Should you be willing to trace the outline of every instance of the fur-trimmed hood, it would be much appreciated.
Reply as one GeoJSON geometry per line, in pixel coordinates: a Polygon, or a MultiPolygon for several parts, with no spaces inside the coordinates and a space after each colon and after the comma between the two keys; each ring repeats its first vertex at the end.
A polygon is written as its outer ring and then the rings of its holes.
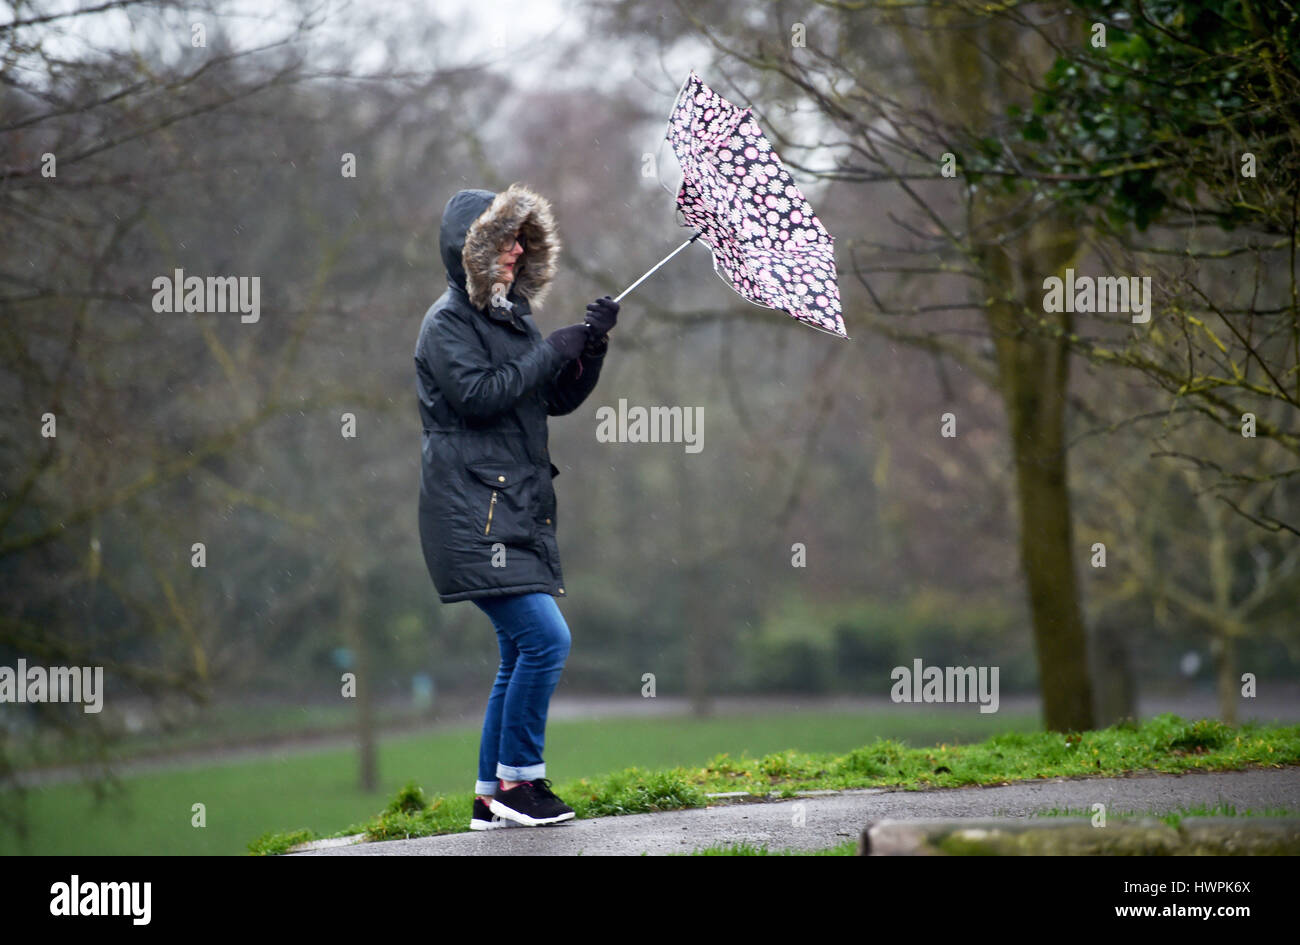
{"type": "Polygon", "coordinates": [[[551,204],[545,198],[516,182],[500,193],[476,189],[459,191],[448,201],[443,214],[440,233],[440,252],[450,283],[464,290],[473,306],[486,311],[493,294],[491,287],[501,279],[497,262],[498,246],[517,231],[524,237],[525,249],[516,266],[516,274],[506,298],[525,299],[530,307],[539,307],[549,291],[556,269],[560,246],[551,204]]]}

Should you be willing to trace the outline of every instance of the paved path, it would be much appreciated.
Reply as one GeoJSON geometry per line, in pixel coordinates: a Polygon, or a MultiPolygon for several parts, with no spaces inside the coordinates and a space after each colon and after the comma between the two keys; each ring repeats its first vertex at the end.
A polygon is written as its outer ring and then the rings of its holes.
{"type": "Polygon", "coordinates": [[[1056,808],[1089,808],[1094,803],[1104,803],[1108,813],[1166,811],[1197,805],[1231,804],[1239,810],[1283,808],[1300,813],[1300,767],[1233,772],[1025,782],[1002,787],[895,791],[874,789],[776,802],[733,804],[709,808],[572,821],[551,827],[513,828],[406,840],[359,844],[312,851],[300,855],[657,855],[686,852],[720,843],[747,842],[772,849],[825,849],[857,837],[867,822],[883,818],[1027,816],[1032,812],[1056,808]]]}

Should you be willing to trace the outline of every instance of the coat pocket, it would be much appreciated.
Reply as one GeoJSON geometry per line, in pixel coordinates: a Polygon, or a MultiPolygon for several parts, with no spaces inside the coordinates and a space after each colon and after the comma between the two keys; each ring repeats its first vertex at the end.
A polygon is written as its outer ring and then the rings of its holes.
{"type": "Polygon", "coordinates": [[[532,465],[504,462],[481,461],[466,465],[471,477],[470,485],[471,495],[470,508],[474,516],[477,534],[485,541],[520,544],[527,543],[533,539],[536,527],[535,516],[537,493],[535,477],[536,469],[532,465]]]}

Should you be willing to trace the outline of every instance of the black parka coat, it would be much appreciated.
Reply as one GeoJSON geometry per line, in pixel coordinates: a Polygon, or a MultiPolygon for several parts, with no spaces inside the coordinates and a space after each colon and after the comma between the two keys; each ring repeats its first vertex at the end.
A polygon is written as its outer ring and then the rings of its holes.
{"type": "Polygon", "coordinates": [[[549,202],[516,183],[498,195],[486,190],[460,190],[446,205],[440,230],[440,250],[449,285],[423,317],[414,353],[422,437],[422,470],[419,500],[419,530],[425,563],[442,602],[542,591],[561,598],[566,595],[556,539],[557,509],[552,479],[560,471],[550,462],[547,417],[571,413],[584,401],[599,379],[605,345],[569,362],[542,337],[531,316],[532,306],[540,304],[555,273],[559,242],[549,202]],[[492,298],[500,244],[518,230],[525,248],[515,267],[516,277],[506,297],[514,310],[496,305],[492,298]]]}

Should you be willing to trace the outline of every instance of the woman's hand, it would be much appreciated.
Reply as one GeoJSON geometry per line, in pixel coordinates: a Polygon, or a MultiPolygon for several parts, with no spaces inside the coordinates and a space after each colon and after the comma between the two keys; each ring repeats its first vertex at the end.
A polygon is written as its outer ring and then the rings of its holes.
{"type": "Polygon", "coordinates": [[[573,360],[580,356],[587,341],[589,328],[583,323],[563,327],[550,334],[545,340],[568,360],[573,360]]]}
{"type": "Polygon", "coordinates": [[[615,326],[620,305],[607,295],[587,305],[586,310],[585,322],[589,327],[592,342],[597,342],[615,326]]]}

